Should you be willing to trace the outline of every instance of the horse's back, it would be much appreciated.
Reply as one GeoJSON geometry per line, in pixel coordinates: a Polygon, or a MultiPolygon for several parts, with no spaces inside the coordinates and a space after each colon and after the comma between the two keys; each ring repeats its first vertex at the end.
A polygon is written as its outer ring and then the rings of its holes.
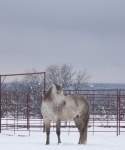
{"type": "Polygon", "coordinates": [[[81,115],[82,114],[84,114],[89,113],[90,105],[88,99],[87,100],[84,96],[76,94],[71,94],[73,95],[67,95],[66,98],[65,107],[65,111],[69,110],[67,109],[69,108],[73,113],[81,115]]]}
{"type": "Polygon", "coordinates": [[[83,96],[84,95],[73,94],[71,95],[67,95],[66,97],[66,101],[72,104],[73,102],[74,104],[74,106],[77,107],[78,106],[79,108],[80,105],[83,106],[87,105],[89,107],[90,104],[89,103],[88,99],[83,96]]]}

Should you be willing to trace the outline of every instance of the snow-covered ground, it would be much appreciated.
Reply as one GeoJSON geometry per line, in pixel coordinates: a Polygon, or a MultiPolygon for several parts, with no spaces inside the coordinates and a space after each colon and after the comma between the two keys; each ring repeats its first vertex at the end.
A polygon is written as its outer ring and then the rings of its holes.
{"type": "Polygon", "coordinates": [[[85,149],[83,150],[125,150],[125,132],[122,132],[120,136],[115,136],[117,135],[113,132],[104,132],[94,133],[94,136],[92,132],[89,132],[88,134],[88,141],[86,145],[78,145],[79,133],[77,132],[69,132],[71,133],[66,132],[62,132],[61,135],[61,139],[62,143],[58,145],[57,142],[57,137],[55,132],[51,132],[50,139],[50,145],[45,145],[46,138],[46,134],[42,132],[31,132],[31,135],[29,136],[23,136],[7,134],[9,133],[5,131],[0,134],[0,150],[28,150],[26,149],[33,150],[43,150],[41,149],[48,150],[54,150],[58,149],[63,150],[69,150],[69,149],[73,150],[77,149],[81,150],[85,149]]]}

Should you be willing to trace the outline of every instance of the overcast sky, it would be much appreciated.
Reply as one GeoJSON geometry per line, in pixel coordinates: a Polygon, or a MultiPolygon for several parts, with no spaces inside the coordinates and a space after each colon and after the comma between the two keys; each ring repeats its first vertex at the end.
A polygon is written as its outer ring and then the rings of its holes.
{"type": "Polygon", "coordinates": [[[72,64],[76,70],[82,70],[87,69],[91,76],[91,82],[106,82],[125,83],[125,0],[0,0],[0,74],[15,73],[21,73],[31,69],[34,67],[39,71],[44,71],[46,66],[57,64],[72,64]]]}

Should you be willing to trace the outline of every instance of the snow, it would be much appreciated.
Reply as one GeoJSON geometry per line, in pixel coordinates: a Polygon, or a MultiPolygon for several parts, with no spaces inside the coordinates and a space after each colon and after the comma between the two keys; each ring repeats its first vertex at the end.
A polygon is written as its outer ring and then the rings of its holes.
{"type": "Polygon", "coordinates": [[[62,143],[58,145],[57,142],[57,137],[55,132],[51,132],[50,137],[50,145],[45,145],[46,138],[46,134],[41,131],[42,132],[31,132],[30,136],[23,136],[8,134],[8,132],[6,131],[2,131],[2,132],[0,135],[0,150],[29,150],[27,149],[34,150],[42,150],[40,149],[49,150],[58,150],[56,149],[65,150],[79,150],[103,150],[124,150],[125,148],[125,141],[124,143],[125,136],[125,132],[122,132],[121,135],[117,136],[116,135],[114,132],[97,132],[93,134],[94,133],[90,132],[88,134],[88,141],[86,145],[78,145],[79,133],[77,132],[61,132],[61,139],[62,143]]]}

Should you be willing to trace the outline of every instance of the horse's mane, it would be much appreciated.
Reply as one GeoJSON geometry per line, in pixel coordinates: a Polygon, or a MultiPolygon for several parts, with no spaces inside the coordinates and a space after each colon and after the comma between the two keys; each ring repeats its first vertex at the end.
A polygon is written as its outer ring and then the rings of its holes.
{"type": "Polygon", "coordinates": [[[44,97],[45,100],[50,98],[51,97],[52,87],[50,88],[49,89],[46,93],[44,97]]]}
{"type": "MultiPolygon", "coordinates": [[[[44,99],[47,100],[45,99],[50,99],[51,98],[52,88],[53,87],[49,88],[49,89],[46,93],[44,99]]],[[[60,85],[55,85],[57,90],[59,91],[63,90],[62,89],[60,85]]]]}
{"type": "Polygon", "coordinates": [[[57,90],[60,91],[62,90],[62,87],[59,85],[55,85],[57,90]]]}

